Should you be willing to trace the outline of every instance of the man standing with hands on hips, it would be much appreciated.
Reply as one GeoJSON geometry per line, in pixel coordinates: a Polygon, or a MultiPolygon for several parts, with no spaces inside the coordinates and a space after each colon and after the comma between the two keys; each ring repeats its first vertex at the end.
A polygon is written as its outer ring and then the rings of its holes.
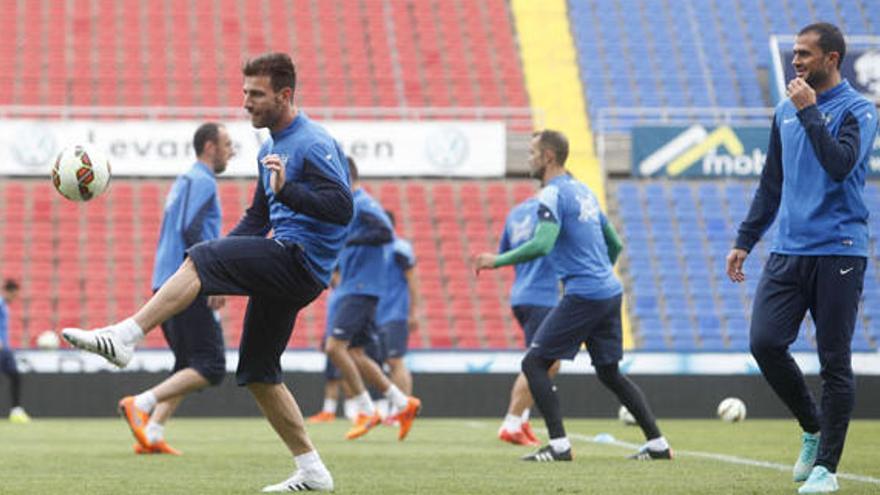
{"type": "Polygon", "coordinates": [[[734,283],[746,279],[742,267],[749,252],[778,215],[778,233],[755,294],[750,334],[751,351],[768,383],[795,416],[803,430],[801,451],[793,471],[794,482],[804,482],[798,493],[825,493],[839,490],[835,473],[841,456],[855,396],[850,347],[858,311],[868,253],[868,213],[863,197],[869,154],[877,132],[877,109],[841,78],[839,67],[845,55],[845,42],[840,29],[826,22],[803,27],[796,38],[792,63],[798,76],[788,84],[788,98],[777,106],[772,125],[766,163],[747,218],[741,223],[735,245],[727,257],[727,274],[734,283]],[[807,309],[815,322],[822,388],[821,409],[817,407],[788,348],[795,340],[807,309]]]}

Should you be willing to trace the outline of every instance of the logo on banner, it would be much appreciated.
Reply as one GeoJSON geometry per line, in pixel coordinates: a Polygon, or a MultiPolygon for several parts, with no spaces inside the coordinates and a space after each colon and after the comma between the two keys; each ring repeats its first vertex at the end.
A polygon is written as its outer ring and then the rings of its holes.
{"type": "Polygon", "coordinates": [[[425,149],[429,161],[436,166],[446,172],[451,172],[463,164],[468,157],[469,149],[468,139],[464,133],[453,127],[442,127],[428,134],[426,138],[426,145],[425,149]]]}
{"type": "Polygon", "coordinates": [[[880,50],[869,50],[858,56],[854,63],[854,69],[855,70],[857,83],[868,90],[875,100],[880,100],[880,50]]]}
{"type": "Polygon", "coordinates": [[[52,161],[60,150],[54,135],[46,126],[34,125],[28,125],[19,128],[11,144],[11,152],[16,161],[25,168],[48,170],[52,161]]]}
{"type": "Polygon", "coordinates": [[[759,174],[766,158],[763,152],[757,148],[752,151],[750,155],[745,154],[745,147],[733,129],[728,126],[720,126],[710,133],[701,125],[694,125],[682,132],[638,163],[639,174],[646,176],[653,176],[664,170],[667,176],[674,177],[682,175],[698,163],[702,163],[702,175],[747,176],[759,174]],[[719,154],[719,149],[723,149],[727,153],[719,154]]]}

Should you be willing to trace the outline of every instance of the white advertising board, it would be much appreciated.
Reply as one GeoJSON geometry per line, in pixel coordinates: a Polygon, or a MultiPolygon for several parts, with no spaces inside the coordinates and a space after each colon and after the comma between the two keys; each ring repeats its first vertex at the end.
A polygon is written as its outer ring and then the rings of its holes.
{"type": "MultiPolygon", "coordinates": [[[[200,121],[160,120],[57,120],[9,119],[0,122],[0,175],[48,175],[52,162],[60,150],[69,144],[92,143],[105,151],[111,163],[114,176],[176,176],[195,160],[191,138],[200,121]]],[[[503,177],[506,164],[506,130],[503,122],[419,121],[332,121],[322,123],[348,154],[357,161],[362,176],[503,177]]],[[[236,155],[230,162],[226,175],[244,177],[256,175],[256,156],[260,146],[269,135],[266,130],[257,131],[246,121],[224,122],[234,142],[236,155]]]]}

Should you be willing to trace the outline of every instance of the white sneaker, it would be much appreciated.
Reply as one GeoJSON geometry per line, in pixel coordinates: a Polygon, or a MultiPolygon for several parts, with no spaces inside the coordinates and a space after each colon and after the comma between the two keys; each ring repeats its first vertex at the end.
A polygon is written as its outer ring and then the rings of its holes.
{"type": "Polygon", "coordinates": [[[298,468],[290,478],[278,484],[266,486],[261,490],[265,493],[272,492],[289,492],[312,491],[319,491],[332,492],[334,488],[332,477],[327,469],[305,471],[298,468]]]}
{"type": "Polygon", "coordinates": [[[91,331],[74,328],[64,328],[61,333],[65,340],[75,347],[100,355],[119,368],[124,368],[131,360],[134,350],[134,345],[124,343],[111,326],[91,331]]]}

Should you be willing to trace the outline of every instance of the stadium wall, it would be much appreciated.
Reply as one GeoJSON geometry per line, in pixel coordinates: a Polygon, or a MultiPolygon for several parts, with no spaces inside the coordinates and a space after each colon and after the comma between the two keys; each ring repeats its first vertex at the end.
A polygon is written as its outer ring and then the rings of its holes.
{"type": "MultiPolygon", "coordinates": [[[[724,397],[740,397],[747,405],[749,418],[784,418],[790,416],[761,377],[756,375],[630,375],[644,390],[659,418],[713,418],[717,405],[724,397]]],[[[164,373],[101,373],[36,373],[24,375],[23,404],[34,417],[102,417],[116,415],[116,404],[122,395],[147,389],[165,377],[164,373]]],[[[439,373],[416,373],[414,377],[414,388],[425,404],[423,415],[431,417],[503,417],[514,376],[509,374],[439,373]]],[[[610,393],[602,387],[593,375],[560,375],[556,380],[565,417],[613,418],[619,406],[610,393]]],[[[178,412],[183,416],[256,416],[260,414],[248,391],[236,386],[234,376],[230,374],[221,386],[195,394],[185,401],[178,412]]],[[[324,378],[319,373],[286,373],[285,381],[297,398],[305,414],[315,413],[321,406],[324,378]]],[[[880,375],[857,376],[857,397],[854,418],[880,419],[880,375]]],[[[819,396],[819,376],[807,376],[814,395],[819,396]]],[[[0,394],[0,412],[9,408],[7,394],[0,394]]]]}

